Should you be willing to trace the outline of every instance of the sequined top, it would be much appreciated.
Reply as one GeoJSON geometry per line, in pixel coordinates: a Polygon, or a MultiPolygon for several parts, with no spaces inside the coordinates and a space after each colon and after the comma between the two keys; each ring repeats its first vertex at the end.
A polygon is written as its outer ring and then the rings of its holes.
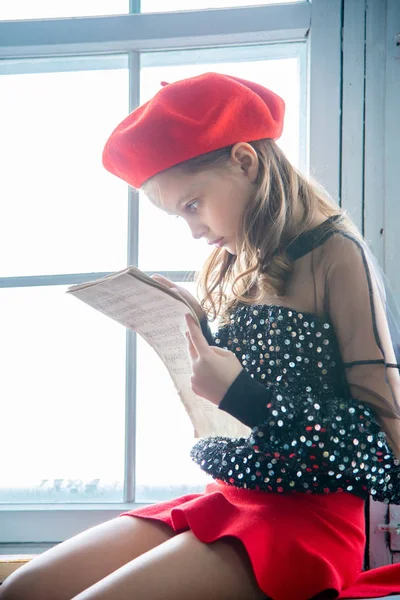
{"type": "Polygon", "coordinates": [[[400,504],[399,465],[373,412],[366,404],[352,397],[334,328],[328,314],[325,318],[277,305],[240,305],[231,316],[230,323],[220,328],[213,336],[205,323],[201,324],[210,343],[232,350],[245,368],[233,383],[220,404],[220,408],[228,412],[252,429],[249,438],[212,437],[200,440],[192,449],[191,457],[203,470],[214,478],[238,487],[282,493],[297,492],[314,493],[349,492],[365,497],[370,493],[375,500],[400,504]]]}

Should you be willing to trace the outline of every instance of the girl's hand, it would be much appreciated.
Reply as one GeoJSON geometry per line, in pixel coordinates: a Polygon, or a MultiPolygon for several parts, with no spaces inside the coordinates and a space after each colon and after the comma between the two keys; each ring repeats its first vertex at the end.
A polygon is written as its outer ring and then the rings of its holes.
{"type": "Polygon", "coordinates": [[[202,332],[198,326],[190,315],[186,315],[186,319],[189,330],[187,334],[193,373],[191,379],[191,386],[193,391],[200,396],[219,406],[228,389],[243,369],[242,365],[233,352],[220,348],[209,345],[202,332]]]}
{"type": "Polygon", "coordinates": [[[194,311],[200,321],[205,317],[205,314],[196,298],[182,286],[179,286],[167,278],[159,274],[155,274],[150,277],[152,278],[160,283],[165,286],[176,292],[186,300],[194,311]]]}

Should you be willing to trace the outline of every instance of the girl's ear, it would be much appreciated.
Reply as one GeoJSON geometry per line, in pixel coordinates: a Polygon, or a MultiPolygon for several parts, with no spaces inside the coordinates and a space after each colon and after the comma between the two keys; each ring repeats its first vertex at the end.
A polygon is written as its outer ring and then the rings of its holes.
{"type": "Polygon", "coordinates": [[[251,183],[255,183],[258,174],[259,162],[258,155],[252,146],[246,142],[238,142],[231,148],[231,159],[234,165],[240,168],[243,175],[244,175],[250,179],[251,183]]]}

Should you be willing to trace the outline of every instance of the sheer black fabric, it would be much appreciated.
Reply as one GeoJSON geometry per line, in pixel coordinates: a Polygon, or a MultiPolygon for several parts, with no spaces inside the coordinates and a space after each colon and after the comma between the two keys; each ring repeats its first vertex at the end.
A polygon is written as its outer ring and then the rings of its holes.
{"type": "Polygon", "coordinates": [[[353,396],[371,406],[378,418],[396,455],[400,457],[400,387],[399,368],[396,357],[395,322],[387,302],[382,280],[376,265],[372,262],[370,253],[361,243],[357,243],[348,237],[336,236],[331,240],[336,246],[335,250],[337,258],[332,263],[327,271],[326,309],[332,320],[340,345],[340,350],[345,366],[347,379],[353,396]]]}

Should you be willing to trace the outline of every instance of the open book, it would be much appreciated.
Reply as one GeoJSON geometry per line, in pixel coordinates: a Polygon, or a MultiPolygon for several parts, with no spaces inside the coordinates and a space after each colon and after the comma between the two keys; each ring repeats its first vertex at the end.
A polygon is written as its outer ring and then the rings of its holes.
{"type": "Polygon", "coordinates": [[[177,293],[149,277],[137,268],[130,266],[123,270],[86,283],[70,286],[67,292],[128,328],[136,332],[148,342],[159,356],[169,372],[182,403],[193,425],[195,438],[210,436],[247,437],[251,431],[248,427],[210,402],[198,396],[192,391],[190,381],[192,371],[186,336],[187,327],[184,316],[189,312],[199,324],[198,318],[188,303],[177,293]]]}

